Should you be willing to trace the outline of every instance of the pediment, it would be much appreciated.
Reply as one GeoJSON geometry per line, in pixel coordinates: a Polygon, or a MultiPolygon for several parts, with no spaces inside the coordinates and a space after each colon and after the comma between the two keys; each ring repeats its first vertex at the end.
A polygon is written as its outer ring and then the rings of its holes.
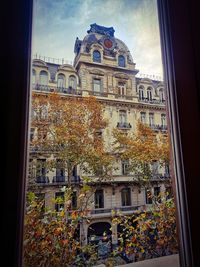
{"type": "Polygon", "coordinates": [[[44,67],[47,67],[46,61],[45,63],[43,60],[38,59],[34,59],[33,61],[33,65],[44,67]]]}
{"type": "Polygon", "coordinates": [[[88,72],[91,74],[93,74],[103,76],[105,73],[101,70],[97,69],[93,69],[88,72]]]}
{"type": "Polygon", "coordinates": [[[117,78],[124,79],[128,80],[129,78],[129,76],[127,74],[123,73],[117,73],[113,76],[117,78]]]}

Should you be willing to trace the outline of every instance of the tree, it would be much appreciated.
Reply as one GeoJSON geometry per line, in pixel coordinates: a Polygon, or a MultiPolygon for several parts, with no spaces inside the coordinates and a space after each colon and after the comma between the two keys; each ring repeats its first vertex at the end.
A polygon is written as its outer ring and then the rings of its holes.
{"type": "MultiPolygon", "coordinates": [[[[29,193],[28,198],[25,216],[24,227],[24,254],[23,261],[24,267],[38,266],[43,267],[55,267],[60,266],[60,267],[83,266],[93,266],[97,259],[97,254],[95,250],[95,246],[89,245],[82,247],[78,234],[80,221],[85,218],[87,214],[87,210],[81,209],[74,211],[69,216],[65,209],[59,212],[53,211],[48,209],[44,210],[43,207],[43,202],[36,197],[34,193],[29,193]]],[[[70,190],[65,190],[65,201],[67,202],[70,198],[70,190]]],[[[54,201],[60,201],[60,198],[54,201]]],[[[87,189],[83,191],[86,193],[87,189]]]]}
{"type": "Polygon", "coordinates": [[[33,93],[32,102],[33,116],[32,123],[32,127],[35,127],[37,134],[36,138],[31,141],[31,145],[32,149],[37,151],[46,152],[46,156],[54,154],[54,158],[48,160],[48,168],[56,168],[57,166],[61,169],[67,170],[67,182],[70,187],[73,169],[78,165],[85,171],[88,172],[97,173],[97,170],[101,169],[104,171],[99,176],[101,179],[107,177],[108,173],[111,168],[111,156],[106,151],[104,147],[104,143],[101,137],[102,130],[107,126],[107,122],[103,117],[103,106],[93,97],[87,97],[83,98],[75,97],[65,98],[55,93],[44,95],[33,93]]]}
{"type": "Polygon", "coordinates": [[[156,135],[154,131],[149,127],[145,125],[140,122],[137,123],[137,128],[135,133],[131,132],[124,132],[120,130],[116,129],[113,132],[114,139],[113,148],[114,152],[119,160],[127,160],[129,164],[128,170],[133,173],[135,181],[138,181],[140,185],[147,184],[154,173],[154,171],[151,165],[155,162],[159,163],[160,166],[164,166],[164,165],[169,163],[169,144],[167,135],[161,135],[163,134],[156,135]]]}
{"type": "Polygon", "coordinates": [[[176,225],[175,212],[175,207],[173,198],[167,199],[165,194],[163,194],[161,203],[155,201],[151,209],[128,216],[119,215],[114,217],[112,223],[120,225],[122,231],[118,232],[119,246],[115,252],[115,254],[122,253],[122,252],[127,255],[136,257],[135,261],[139,260],[163,256],[178,253],[178,245],[176,225]]]}

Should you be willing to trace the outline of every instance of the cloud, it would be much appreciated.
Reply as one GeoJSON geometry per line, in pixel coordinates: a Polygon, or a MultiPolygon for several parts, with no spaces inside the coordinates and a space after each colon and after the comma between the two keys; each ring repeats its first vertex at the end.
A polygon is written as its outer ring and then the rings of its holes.
{"type": "Polygon", "coordinates": [[[33,53],[38,53],[42,55],[58,58],[65,58],[72,61],[74,57],[73,50],[76,37],[83,39],[87,31],[92,23],[96,23],[108,27],[113,26],[115,30],[115,36],[125,42],[129,48],[138,69],[143,73],[162,75],[162,69],[160,49],[159,33],[157,13],[155,0],[72,0],[36,0],[34,8],[35,12],[34,16],[33,39],[33,53]]]}

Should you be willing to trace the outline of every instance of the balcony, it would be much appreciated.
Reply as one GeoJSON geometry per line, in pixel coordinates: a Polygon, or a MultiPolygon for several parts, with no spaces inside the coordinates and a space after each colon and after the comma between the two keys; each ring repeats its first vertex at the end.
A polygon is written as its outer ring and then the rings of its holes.
{"type": "Polygon", "coordinates": [[[153,173],[150,179],[152,181],[161,181],[165,180],[170,179],[170,174],[168,173],[163,174],[155,173],[154,175],[153,173]]]}
{"type": "Polygon", "coordinates": [[[49,184],[49,177],[45,176],[39,176],[37,177],[36,178],[36,183],[45,184],[49,184]]]}
{"type": "Polygon", "coordinates": [[[74,89],[71,87],[66,88],[64,87],[59,87],[46,85],[36,84],[31,85],[33,86],[33,90],[44,92],[55,92],[67,94],[76,95],[82,95],[82,92],[80,90],[74,89]]]}
{"type": "Polygon", "coordinates": [[[98,208],[91,210],[90,214],[93,215],[101,214],[105,214],[110,215],[112,211],[117,212],[130,212],[139,210],[139,207],[141,206],[122,206],[120,207],[116,207],[112,209],[110,208],[98,208]]]}
{"type": "Polygon", "coordinates": [[[72,176],[71,179],[71,183],[74,184],[80,184],[82,180],[81,180],[80,176],[76,175],[74,176],[72,176]]]}
{"type": "Polygon", "coordinates": [[[54,176],[53,179],[53,181],[51,182],[56,183],[65,183],[65,176],[54,176]]]}
{"type": "Polygon", "coordinates": [[[123,122],[118,122],[117,124],[117,128],[122,129],[131,129],[132,128],[131,124],[126,122],[122,123],[123,122]]]}
{"type": "Polygon", "coordinates": [[[165,100],[164,99],[162,100],[153,99],[145,98],[138,98],[138,102],[146,103],[160,105],[165,105],[165,100]]]}
{"type": "Polygon", "coordinates": [[[91,211],[91,215],[94,214],[98,214],[111,213],[111,209],[109,208],[100,208],[92,210],[91,211]]]}
{"type": "Polygon", "coordinates": [[[159,131],[163,131],[163,132],[167,131],[167,125],[157,125],[151,124],[153,125],[149,125],[149,126],[152,130],[159,131]]]}

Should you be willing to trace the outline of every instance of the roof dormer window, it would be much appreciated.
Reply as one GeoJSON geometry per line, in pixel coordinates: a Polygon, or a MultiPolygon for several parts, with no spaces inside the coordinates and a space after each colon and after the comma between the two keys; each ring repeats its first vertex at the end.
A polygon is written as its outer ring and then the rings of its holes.
{"type": "Polygon", "coordinates": [[[123,67],[125,67],[125,57],[123,55],[119,55],[121,56],[118,56],[118,66],[123,67]]]}
{"type": "Polygon", "coordinates": [[[96,51],[93,51],[93,62],[97,62],[101,63],[101,54],[98,50],[94,50],[96,51]]]}

